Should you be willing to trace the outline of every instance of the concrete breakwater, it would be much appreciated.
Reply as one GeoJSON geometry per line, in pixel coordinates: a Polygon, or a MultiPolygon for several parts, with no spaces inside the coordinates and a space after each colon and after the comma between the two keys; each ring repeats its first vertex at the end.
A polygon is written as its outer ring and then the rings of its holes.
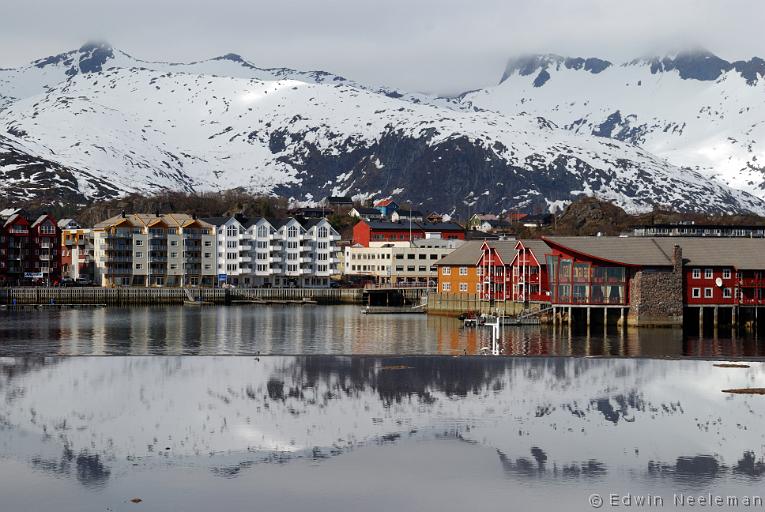
{"type": "Polygon", "coordinates": [[[186,290],[190,291],[195,300],[216,304],[231,304],[240,301],[297,301],[309,299],[321,304],[343,304],[362,303],[363,289],[328,289],[296,288],[246,289],[196,288],[192,289],[172,288],[94,288],[0,288],[0,304],[8,305],[17,304],[59,304],[86,305],[100,304],[113,306],[130,305],[180,305],[189,300],[186,290]]]}

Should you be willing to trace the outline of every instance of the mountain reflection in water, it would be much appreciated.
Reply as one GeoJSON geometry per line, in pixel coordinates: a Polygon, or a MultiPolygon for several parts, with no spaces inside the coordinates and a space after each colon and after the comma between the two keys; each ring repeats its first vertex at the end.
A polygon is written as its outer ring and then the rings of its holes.
{"type": "MultiPolygon", "coordinates": [[[[0,355],[151,355],[360,354],[419,354],[474,355],[490,343],[490,328],[464,328],[457,319],[428,315],[362,315],[358,306],[244,306],[192,308],[179,306],[156,307],[107,308],[53,311],[0,311],[0,355]]],[[[546,356],[557,355],[640,356],[765,357],[765,344],[750,334],[733,337],[721,330],[718,337],[700,339],[686,336],[679,329],[628,329],[624,332],[614,327],[572,330],[562,326],[529,326],[504,329],[501,348],[505,355],[546,356]]]]}
{"type": "MultiPolygon", "coordinates": [[[[584,486],[604,486],[604,482],[701,490],[718,487],[761,486],[764,473],[762,420],[765,407],[762,397],[722,394],[721,389],[765,384],[765,363],[753,362],[749,368],[715,368],[712,361],[688,360],[455,357],[411,357],[266,356],[254,357],[0,358],[0,474],[4,464],[19,464],[36,474],[81,484],[83,489],[108,495],[142,474],[200,471],[214,479],[246,479],[284,467],[296,472],[307,461],[331,473],[335,459],[362,460],[373,473],[379,457],[391,450],[435,449],[444,458],[460,444],[487,456],[490,452],[498,465],[486,473],[517,483],[533,480],[554,493],[560,482],[575,481],[584,486]]],[[[13,474],[0,483],[3,496],[15,494],[13,474]]]]}

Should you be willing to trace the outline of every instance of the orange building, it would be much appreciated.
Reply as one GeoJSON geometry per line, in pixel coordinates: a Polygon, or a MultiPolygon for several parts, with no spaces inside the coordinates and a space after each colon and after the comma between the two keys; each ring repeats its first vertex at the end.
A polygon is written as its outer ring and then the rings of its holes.
{"type": "Polygon", "coordinates": [[[483,254],[482,247],[483,241],[479,240],[467,241],[448,255],[438,261],[438,293],[451,294],[469,293],[474,294],[480,293],[481,287],[481,268],[477,265],[483,254]]]}

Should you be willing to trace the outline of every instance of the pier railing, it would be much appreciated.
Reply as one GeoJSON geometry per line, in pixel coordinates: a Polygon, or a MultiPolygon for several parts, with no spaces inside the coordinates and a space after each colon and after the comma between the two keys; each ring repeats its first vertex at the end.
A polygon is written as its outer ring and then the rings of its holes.
{"type": "Polygon", "coordinates": [[[81,305],[85,304],[122,305],[152,305],[183,304],[188,298],[185,290],[189,289],[194,297],[204,302],[223,304],[239,301],[255,300],[294,300],[311,299],[322,304],[361,303],[363,289],[311,288],[280,288],[262,289],[239,288],[233,289],[209,288],[147,288],[135,287],[113,288],[84,287],[60,288],[26,288],[0,288],[0,304],[64,304],[81,305]]]}

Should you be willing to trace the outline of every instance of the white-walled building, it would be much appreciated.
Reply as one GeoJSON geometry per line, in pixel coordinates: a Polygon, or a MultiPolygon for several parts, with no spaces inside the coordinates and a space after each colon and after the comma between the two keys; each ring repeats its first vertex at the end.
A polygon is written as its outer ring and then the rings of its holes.
{"type": "Polygon", "coordinates": [[[345,248],[344,276],[367,277],[380,283],[425,282],[431,281],[435,283],[438,276],[435,264],[442,258],[464,243],[464,240],[444,239],[434,237],[410,241],[388,242],[370,242],[369,248],[358,244],[345,248]]]}
{"type": "Polygon", "coordinates": [[[311,219],[301,223],[293,217],[276,221],[263,218],[248,219],[237,216],[209,218],[205,220],[215,226],[217,250],[217,282],[243,287],[273,286],[278,287],[328,287],[332,277],[338,275],[338,242],[341,237],[326,219],[311,219]]]}

